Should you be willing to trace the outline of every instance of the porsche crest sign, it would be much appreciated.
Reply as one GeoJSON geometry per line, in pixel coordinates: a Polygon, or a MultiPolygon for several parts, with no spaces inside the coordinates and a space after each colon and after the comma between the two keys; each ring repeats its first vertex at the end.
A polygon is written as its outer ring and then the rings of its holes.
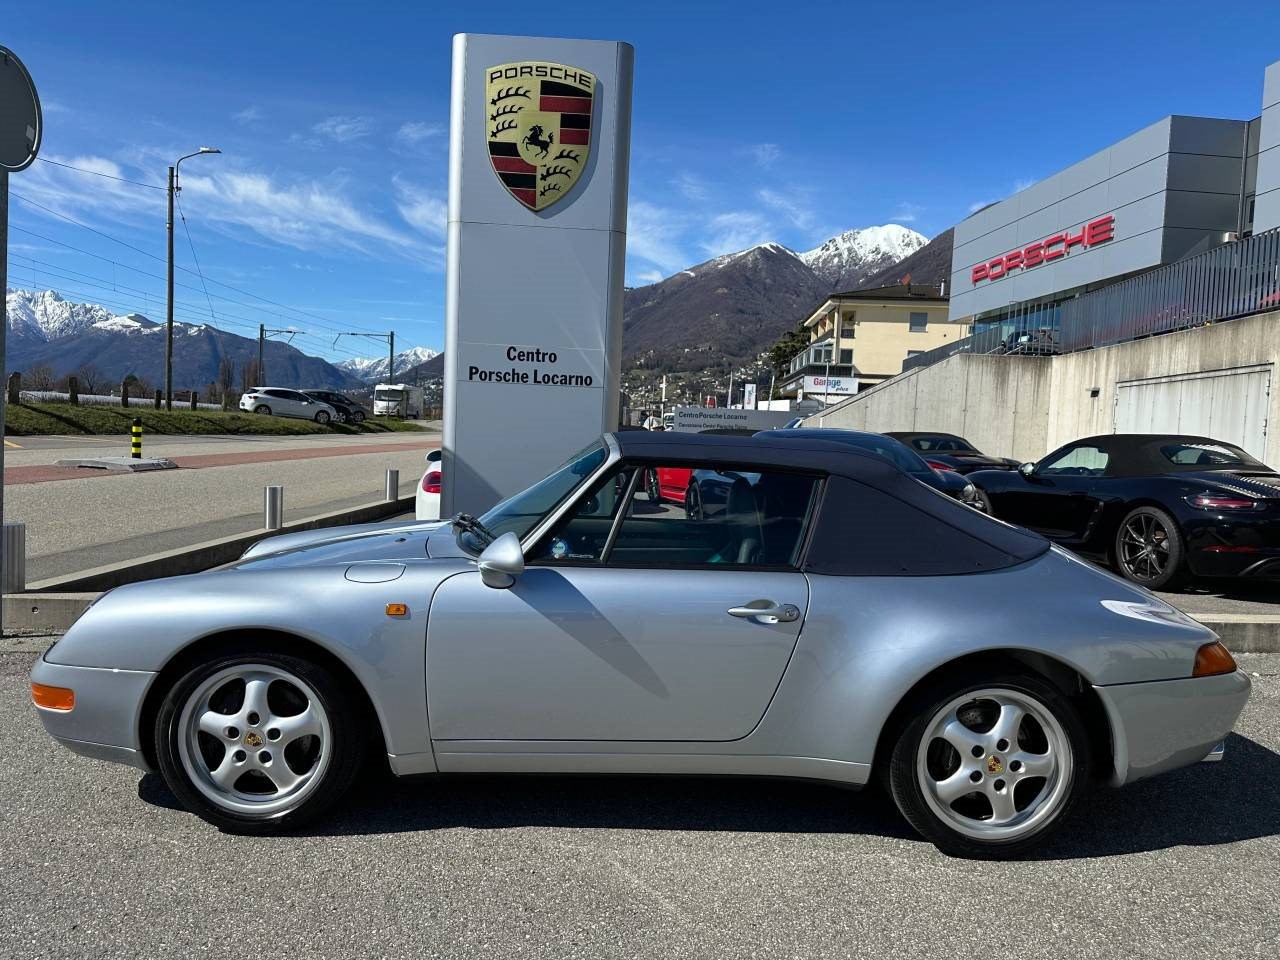
{"type": "Polygon", "coordinates": [[[493,66],[486,71],[485,113],[489,156],[494,171],[507,191],[529,210],[543,211],[565,197],[584,173],[591,145],[592,107],[597,78],[585,70],[558,63],[528,61],[493,66]]]}

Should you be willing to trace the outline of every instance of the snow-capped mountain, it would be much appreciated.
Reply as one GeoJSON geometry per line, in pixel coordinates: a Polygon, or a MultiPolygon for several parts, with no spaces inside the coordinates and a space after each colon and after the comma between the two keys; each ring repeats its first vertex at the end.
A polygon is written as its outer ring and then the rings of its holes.
{"type": "MultiPolygon", "coordinates": [[[[66,300],[54,290],[36,291],[12,289],[7,292],[9,338],[6,345],[5,373],[48,367],[55,378],[76,372],[83,382],[91,377],[102,385],[117,384],[130,373],[156,384],[164,380],[164,326],[141,314],[116,315],[100,305],[66,300]]],[[[216,379],[223,357],[231,359],[238,387],[248,364],[257,360],[258,339],[239,336],[206,324],[175,323],[173,376],[175,388],[203,390],[216,379]]],[[[265,345],[265,365],[271,386],[346,390],[359,385],[357,380],[322,359],[309,356],[287,343],[269,340],[265,345]]]]}
{"type": "Polygon", "coordinates": [[[59,337],[77,333],[98,325],[138,324],[139,316],[118,317],[100,305],[67,301],[54,290],[34,291],[10,288],[7,292],[7,315],[9,335],[22,340],[44,343],[59,337]]]}
{"type": "Polygon", "coordinates": [[[908,228],[895,223],[846,231],[815,248],[796,255],[833,291],[853,289],[864,280],[885,267],[903,260],[928,244],[927,238],[908,228]]]}
{"type": "MultiPolygon", "coordinates": [[[[380,357],[362,358],[355,358],[337,363],[337,367],[353,377],[368,383],[384,380],[388,371],[388,357],[384,355],[380,357]]],[[[395,359],[395,369],[397,376],[437,356],[438,351],[422,347],[413,348],[397,353],[395,359]]]]}

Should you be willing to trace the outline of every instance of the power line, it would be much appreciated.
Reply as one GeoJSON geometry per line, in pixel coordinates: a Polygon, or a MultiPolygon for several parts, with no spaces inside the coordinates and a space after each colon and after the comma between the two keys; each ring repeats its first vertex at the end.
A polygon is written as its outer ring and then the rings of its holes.
{"type": "Polygon", "coordinates": [[[36,157],[40,161],[82,173],[101,177],[125,183],[161,191],[165,190],[164,187],[144,182],[121,177],[99,171],[91,170],[43,157],[36,157]]]}
{"type": "Polygon", "coordinates": [[[22,201],[45,211],[50,214],[89,231],[108,240],[112,241],[160,262],[165,262],[165,259],[87,225],[10,189],[10,195],[22,201]]]}
{"type": "Polygon", "coordinates": [[[216,320],[212,303],[198,259],[185,216],[181,206],[180,197],[175,193],[175,200],[177,204],[179,215],[182,221],[194,262],[201,280],[201,284],[208,302],[211,319],[216,320]]]}

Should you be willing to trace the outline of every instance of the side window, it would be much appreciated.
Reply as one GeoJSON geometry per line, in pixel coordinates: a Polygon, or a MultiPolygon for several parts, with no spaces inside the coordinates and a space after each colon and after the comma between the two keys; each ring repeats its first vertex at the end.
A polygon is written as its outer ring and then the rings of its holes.
{"type": "Polygon", "coordinates": [[[923,332],[927,330],[928,320],[928,312],[913,312],[909,313],[909,332],[923,332]]]}
{"type": "Polygon", "coordinates": [[[601,561],[619,507],[627,494],[635,469],[628,467],[605,477],[579,499],[574,506],[536,547],[530,556],[531,561],[544,562],[595,563],[601,561]]]}
{"type": "MultiPolygon", "coordinates": [[[[639,483],[620,524],[617,536],[605,559],[606,565],[654,567],[681,566],[795,566],[818,483],[815,476],[775,472],[758,473],[724,467],[689,470],[685,496],[678,500],[660,483],[639,483]]],[[[656,476],[683,468],[662,467],[650,468],[656,476]]]]}
{"type": "Polygon", "coordinates": [[[1038,473],[1048,476],[1103,476],[1109,459],[1108,452],[1094,446],[1082,445],[1070,448],[1038,468],[1038,473]]]}

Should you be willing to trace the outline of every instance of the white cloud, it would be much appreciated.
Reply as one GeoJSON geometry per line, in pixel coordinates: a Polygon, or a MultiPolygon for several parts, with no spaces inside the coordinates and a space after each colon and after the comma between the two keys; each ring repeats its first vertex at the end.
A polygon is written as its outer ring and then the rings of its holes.
{"type": "Polygon", "coordinates": [[[682,245],[681,236],[686,225],[684,214],[643,201],[632,201],[628,206],[627,247],[628,257],[646,261],[668,275],[688,265],[689,259],[682,245]]]}
{"type": "Polygon", "coordinates": [[[713,256],[734,252],[772,240],[772,227],[764,216],[754,211],[736,211],[717,215],[711,219],[708,225],[711,232],[701,243],[702,248],[713,256]]]}
{"type": "Polygon", "coordinates": [[[361,116],[342,116],[338,115],[325,118],[311,128],[316,134],[338,142],[350,142],[366,136],[373,131],[373,118],[361,116]]]}
{"type": "Polygon", "coordinates": [[[902,224],[915,222],[923,208],[921,205],[908,202],[900,202],[896,210],[890,217],[891,222],[902,224]]]}
{"type": "Polygon", "coordinates": [[[244,109],[233,114],[232,117],[237,123],[244,124],[252,123],[262,119],[262,114],[259,108],[255,105],[250,105],[244,109]]]}
{"type": "Polygon", "coordinates": [[[659,282],[664,279],[664,274],[656,269],[638,270],[633,274],[633,278],[636,282],[636,285],[647,285],[659,282]]]}
{"type": "Polygon", "coordinates": [[[758,165],[766,169],[771,168],[780,156],[780,149],[778,145],[773,143],[760,143],[751,147],[750,152],[758,165]]]}
{"type": "Polygon", "coordinates": [[[405,221],[419,231],[437,239],[443,239],[447,231],[447,219],[448,205],[446,199],[419,186],[409,183],[398,175],[393,178],[396,208],[405,221]]]}
{"type": "Polygon", "coordinates": [[[792,225],[801,230],[808,230],[814,225],[814,213],[804,198],[792,194],[788,195],[768,188],[757,190],[757,197],[762,204],[783,214],[792,225]]]}
{"type": "Polygon", "coordinates": [[[685,172],[678,175],[674,181],[676,189],[687,199],[694,201],[704,201],[709,199],[710,193],[708,184],[704,179],[694,174],[685,172]]]}
{"type": "Polygon", "coordinates": [[[397,142],[407,146],[416,146],[428,140],[443,136],[446,131],[444,125],[431,123],[411,121],[403,123],[395,133],[394,138],[397,142]]]}

